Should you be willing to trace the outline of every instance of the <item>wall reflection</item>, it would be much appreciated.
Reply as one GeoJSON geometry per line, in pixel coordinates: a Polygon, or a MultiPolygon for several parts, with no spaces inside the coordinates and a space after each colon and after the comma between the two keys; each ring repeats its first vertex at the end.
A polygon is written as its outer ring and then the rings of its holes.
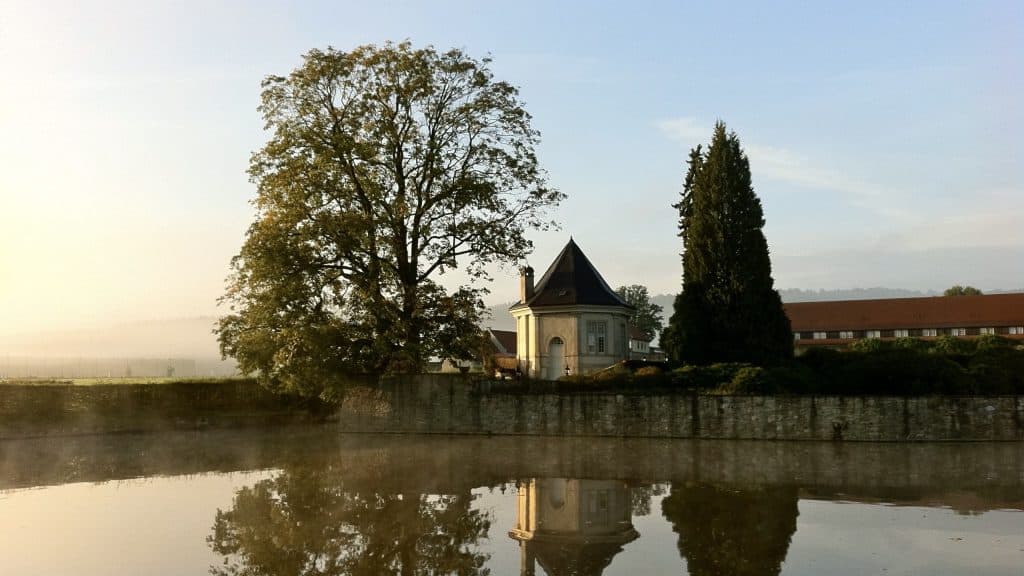
{"type": "Polygon", "coordinates": [[[560,478],[536,478],[518,484],[516,525],[508,534],[520,544],[520,575],[535,576],[538,563],[548,576],[599,576],[627,543],[640,536],[632,525],[632,496],[626,482],[613,480],[570,479],[560,478]]]}

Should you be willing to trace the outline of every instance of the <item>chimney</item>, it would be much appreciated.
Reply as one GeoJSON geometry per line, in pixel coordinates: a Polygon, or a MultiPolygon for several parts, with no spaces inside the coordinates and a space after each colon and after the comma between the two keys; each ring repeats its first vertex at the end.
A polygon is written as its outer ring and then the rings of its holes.
{"type": "Polygon", "coordinates": [[[520,301],[524,303],[534,295],[534,271],[531,267],[527,266],[521,269],[520,282],[520,301]]]}

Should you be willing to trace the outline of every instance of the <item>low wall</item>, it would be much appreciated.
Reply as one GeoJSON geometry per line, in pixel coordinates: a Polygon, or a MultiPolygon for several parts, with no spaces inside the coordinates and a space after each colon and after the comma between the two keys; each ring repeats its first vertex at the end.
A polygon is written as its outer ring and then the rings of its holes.
{"type": "Polygon", "coordinates": [[[0,384],[0,439],[29,437],[167,430],[185,430],[275,424],[309,420],[311,406],[308,400],[271,393],[251,380],[221,380],[151,384],[114,384],[92,385],[57,384],[0,384]]]}
{"type": "Polygon", "coordinates": [[[337,411],[316,402],[273,394],[250,381],[88,386],[60,385],[34,386],[0,385],[0,439],[136,431],[215,428],[321,421],[326,415],[337,421],[342,432],[637,437],[662,438],[887,441],[1024,441],[1024,397],[957,397],[703,396],[667,391],[618,393],[559,390],[556,385],[526,388],[520,383],[477,381],[462,375],[423,375],[385,379],[374,386],[350,389],[337,411]]]}
{"type": "Polygon", "coordinates": [[[352,389],[346,396],[340,414],[340,425],[345,431],[364,432],[653,437],[662,438],[826,440],[869,441],[1024,441],[1024,397],[951,397],[705,396],[672,392],[638,393],[526,391],[518,383],[474,381],[462,376],[424,375],[399,379],[384,379],[377,387],[352,389]]]}

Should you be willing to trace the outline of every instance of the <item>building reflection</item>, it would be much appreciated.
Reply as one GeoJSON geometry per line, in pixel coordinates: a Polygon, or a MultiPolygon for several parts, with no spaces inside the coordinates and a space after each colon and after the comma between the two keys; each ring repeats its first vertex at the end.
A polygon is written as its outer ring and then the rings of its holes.
{"type": "Polygon", "coordinates": [[[632,509],[630,489],[624,481],[554,478],[538,478],[518,483],[517,514],[516,526],[508,534],[520,544],[520,575],[535,576],[538,563],[548,576],[596,576],[602,573],[622,547],[639,536],[631,523],[632,509]]]}

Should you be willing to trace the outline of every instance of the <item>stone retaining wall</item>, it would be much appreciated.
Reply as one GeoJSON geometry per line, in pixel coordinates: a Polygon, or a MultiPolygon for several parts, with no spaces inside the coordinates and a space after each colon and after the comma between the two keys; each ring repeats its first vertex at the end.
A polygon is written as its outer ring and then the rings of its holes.
{"type": "Polygon", "coordinates": [[[733,439],[886,441],[1024,441],[1024,397],[968,397],[702,396],[673,392],[620,394],[599,392],[528,392],[512,383],[478,381],[442,374],[383,380],[377,387],[353,389],[346,397],[339,415],[343,430],[357,432],[433,433],[733,439]]]}

